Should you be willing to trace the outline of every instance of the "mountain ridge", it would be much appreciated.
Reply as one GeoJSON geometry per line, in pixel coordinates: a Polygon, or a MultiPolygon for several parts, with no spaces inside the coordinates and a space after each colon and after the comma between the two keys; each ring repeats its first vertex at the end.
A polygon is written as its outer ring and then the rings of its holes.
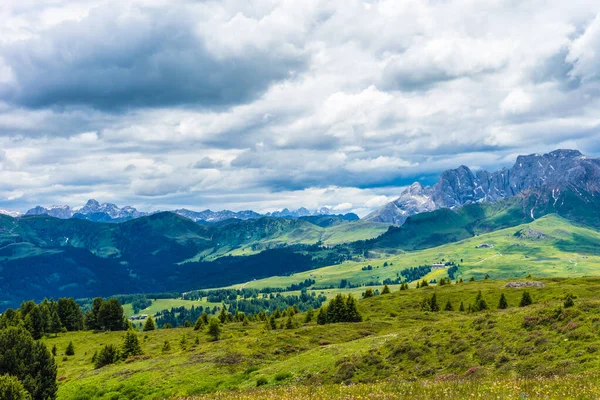
{"type": "Polygon", "coordinates": [[[397,199],[366,216],[364,220],[402,225],[409,216],[444,208],[454,209],[465,205],[483,202],[492,202],[514,196],[528,190],[534,190],[544,187],[555,189],[568,187],[575,191],[582,191],[595,196],[600,193],[600,159],[587,157],[577,150],[559,149],[546,154],[534,154],[518,156],[513,167],[491,172],[481,170],[474,172],[465,165],[442,172],[437,183],[431,186],[423,186],[419,183],[415,183],[403,191],[397,199]]]}

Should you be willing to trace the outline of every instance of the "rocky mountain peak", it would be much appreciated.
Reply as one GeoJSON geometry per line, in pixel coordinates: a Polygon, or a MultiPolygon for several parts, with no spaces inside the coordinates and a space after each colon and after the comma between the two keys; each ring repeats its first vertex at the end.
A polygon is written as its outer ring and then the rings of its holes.
{"type": "Polygon", "coordinates": [[[474,173],[465,165],[442,172],[439,180],[435,185],[419,190],[418,182],[412,185],[400,194],[398,199],[367,216],[366,219],[382,222],[401,224],[408,216],[441,208],[454,208],[469,204],[486,201],[494,201],[516,195],[527,190],[534,190],[544,187],[552,188],[567,186],[595,195],[600,194],[600,159],[585,157],[579,150],[559,149],[546,154],[519,155],[512,169],[505,168],[491,173],[483,170],[474,173]]]}

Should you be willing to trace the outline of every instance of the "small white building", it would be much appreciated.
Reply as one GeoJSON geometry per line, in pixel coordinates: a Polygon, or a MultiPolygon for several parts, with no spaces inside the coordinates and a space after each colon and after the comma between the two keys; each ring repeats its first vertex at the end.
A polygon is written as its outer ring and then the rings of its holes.
{"type": "Polygon", "coordinates": [[[446,268],[446,265],[442,263],[434,263],[436,264],[432,264],[432,269],[442,269],[446,268]]]}

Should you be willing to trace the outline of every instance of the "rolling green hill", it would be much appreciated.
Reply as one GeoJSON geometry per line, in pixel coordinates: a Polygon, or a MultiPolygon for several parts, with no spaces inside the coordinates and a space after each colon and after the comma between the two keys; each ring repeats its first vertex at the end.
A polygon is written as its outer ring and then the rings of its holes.
{"type": "Polygon", "coordinates": [[[294,327],[284,328],[285,318],[277,320],[277,330],[266,330],[264,322],[222,324],[221,340],[212,342],[206,330],[196,331],[192,328],[162,329],[138,334],[144,354],[100,369],[93,369],[92,355],[106,344],[122,345],[124,332],[72,332],[42,339],[48,347],[56,346],[59,381],[59,399],[66,400],[127,398],[131,399],[180,398],[197,395],[201,398],[268,398],[272,399],[307,398],[339,398],[340,394],[377,398],[527,398],[593,398],[599,389],[597,353],[600,346],[596,324],[600,316],[600,282],[595,278],[535,279],[545,286],[523,289],[506,287],[507,281],[481,281],[398,291],[357,302],[364,322],[318,325],[313,321],[306,323],[304,313],[293,317],[294,327]],[[461,302],[466,306],[473,304],[479,290],[491,310],[475,312],[457,311],[461,302]],[[440,312],[420,311],[423,300],[431,298],[434,293],[441,308],[440,312]],[[531,294],[534,304],[526,307],[517,306],[525,289],[531,294]],[[569,308],[562,307],[566,293],[575,296],[575,305],[569,308]],[[501,294],[506,296],[509,308],[505,310],[496,309],[501,294]],[[72,340],[76,355],[63,356],[66,345],[72,340]],[[443,311],[448,300],[455,311],[443,311]],[[169,342],[171,348],[163,351],[165,341],[169,342]],[[235,388],[242,392],[228,392],[235,388]]]}
{"type": "MultiPolygon", "coordinates": [[[[277,218],[265,218],[248,221],[231,220],[208,226],[202,225],[172,213],[159,213],[118,224],[99,223],[78,219],[58,219],[46,216],[29,216],[16,219],[0,215],[0,309],[18,304],[25,299],[63,296],[82,297],[103,296],[120,293],[167,291],[171,290],[182,291],[203,287],[227,285],[238,281],[300,271],[334,263],[349,257],[334,251],[314,245],[320,242],[336,243],[374,237],[388,228],[383,224],[348,221],[336,216],[328,217],[325,228],[306,221],[277,218]]],[[[324,222],[325,216],[315,222],[324,222]]],[[[341,253],[349,253],[341,248],[341,253]]]]}
{"type": "MultiPolygon", "coordinates": [[[[283,287],[309,279],[314,279],[316,287],[338,287],[342,278],[352,284],[360,285],[372,282],[382,282],[386,279],[394,280],[402,277],[401,271],[408,268],[442,262],[453,262],[460,265],[454,277],[482,279],[486,274],[495,279],[504,279],[512,277],[522,277],[528,274],[543,277],[576,276],[591,276],[600,274],[600,232],[552,214],[528,223],[472,237],[458,242],[427,249],[374,258],[366,258],[286,276],[279,276],[247,282],[243,286],[248,288],[283,287]],[[483,244],[490,244],[491,248],[477,248],[483,244]],[[363,269],[369,265],[373,265],[371,270],[363,269]]],[[[426,279],[437,279],[447,275],[447,268],[427,274],[426,279]]]]}

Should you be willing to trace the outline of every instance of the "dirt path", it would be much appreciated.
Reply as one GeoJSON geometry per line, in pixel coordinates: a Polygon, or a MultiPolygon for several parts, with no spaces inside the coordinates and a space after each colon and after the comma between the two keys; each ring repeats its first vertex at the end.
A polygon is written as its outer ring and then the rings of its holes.
{"type": "Polygon", "coordinates": [[[500,256],[502,256],[502,254],[500,253],[498,253],[494,255],[485,259],[479,261],[474,264],[479,264],[484,262],[490,259],[500,256]]]}

